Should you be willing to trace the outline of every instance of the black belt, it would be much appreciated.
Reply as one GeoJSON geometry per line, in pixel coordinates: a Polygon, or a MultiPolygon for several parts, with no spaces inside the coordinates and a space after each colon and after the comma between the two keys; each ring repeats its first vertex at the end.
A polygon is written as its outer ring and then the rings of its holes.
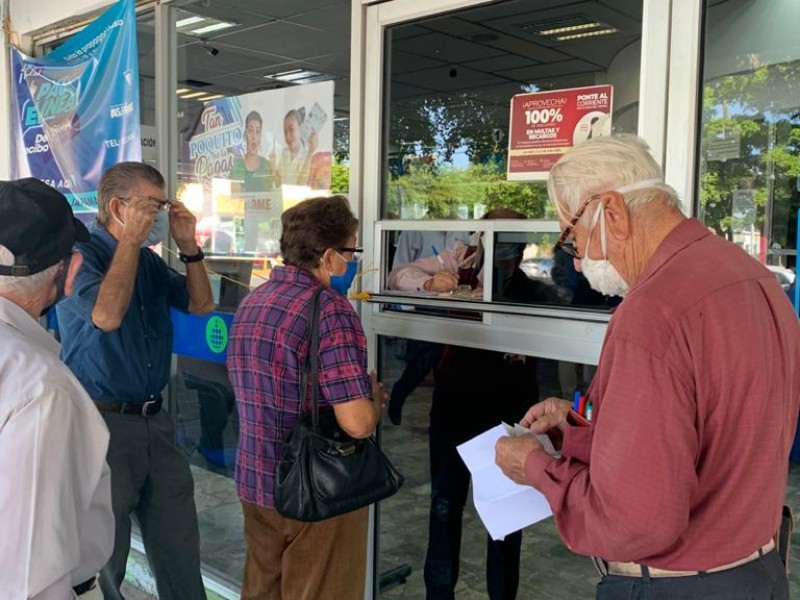
{"type": "Polygon", "coordinates": [[[78,596],[92,589],[96,583],[98,577],[94,576],[80,584],[73,587],[74,594],[78,596]]]}
{"type": "Polygon", "coordinates": [[[147,417],[155,415],[161,410],[162,404],[162,398],[156,400],[148,401],[143,403],[125,402],[103,401],[94,400],[94,403],[100,411],[121,414],[133,414],[147,417]]]}

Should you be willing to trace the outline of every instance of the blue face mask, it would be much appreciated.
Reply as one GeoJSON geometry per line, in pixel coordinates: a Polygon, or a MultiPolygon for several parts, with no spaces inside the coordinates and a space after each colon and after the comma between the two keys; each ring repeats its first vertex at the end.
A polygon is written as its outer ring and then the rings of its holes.
{"type": "Polygon", "coordinates": [[[156,220],[141,247],[150,247],[156,245],[161,242],[163,242],[169,229],[169,214],[165,211],[160,211],[156,220]]]}
{"type": "Polygon", "coordinates": [[[330,274],[330,287],[341,294],[346,295],[354,280],[358,270],[359,262],[356,260],[347,261],[337,252],[337,256],[344,260],[347,266],[344,274],[340,275],[330,274]]]}

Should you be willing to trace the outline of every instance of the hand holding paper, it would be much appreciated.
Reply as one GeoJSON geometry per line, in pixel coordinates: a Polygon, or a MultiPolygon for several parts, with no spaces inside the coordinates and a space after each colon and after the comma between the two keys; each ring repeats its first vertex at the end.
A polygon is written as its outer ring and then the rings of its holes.
{"type": "Polygon", "coordinates": [[[555,449],[551,440],[545,433],[535,433],[530,429],[516,422],[513,427],[504,422],[502,424],[510,437],[516,437],[526,435],[535,437],[547,453],[556,458],[560,458],[561,454],[555,449]]]}
{"type": "MultiPolygon", "coordinates": [[[[507,535],[553,515],[545,497],[532,487],[518,484],[505,476],[495,462],[495,446],[500,439],[505,437],[505,428],[501,424],[458,446],[458,451],[472,475],[473,499],[477,512],[492,538],[496,540],[502,539],[507,535]]],[[[539,444],[532,436],[529,441],[539,444]]],[[[523,442],[529,440],[521,438],[523,442]]]]}

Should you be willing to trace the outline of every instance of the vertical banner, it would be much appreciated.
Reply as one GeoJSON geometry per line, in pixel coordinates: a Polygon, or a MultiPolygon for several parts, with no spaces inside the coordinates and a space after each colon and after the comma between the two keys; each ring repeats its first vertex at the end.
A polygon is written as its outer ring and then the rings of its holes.
{"type": "MultiPolygon", "coordinates": [[[[208,220],[213,220],[212,227],[218,227],[227,218],[243,217],[243,243],[226,242],[224,252],[232,253],[232,249],[270,254],[278,252],[280,233],[280,218],[283,210],[308,197],[327,194],[330,188],[333,141],[333,82],[323,82],[254,93],[207,102],[195,125],[184,142],[182,161],[191,165],[194,181],[202,186],[203,200],[202,214],[198,215],[201,226],[208,220]]],[[[219,240],[215,239],[210,247],[218,251],[219,240]]],[[[222,237],[218,232],[210,234],[218,238],[222,237]]]]}
{"type": "Polygon", "coordinates": [[[12,108],[12,173],[15,178],[34,176],[56,188],[68,198],[76,213],[95,213],[97,206],[97,186],[103,171],[120,161],[141,159],[138,71],[134,0],[120,0],[57,49],[41,58],[30,57],[12,48],[13,97],[12,108]]]}
{"type": "Polygon", "coordinates": [[[611,122],[613,87],[609,85],[595,86],[516,95],[512,98],[510,108],[509,145],[507,180],[546,180],[550,169],[561,156],[574,145],[591,138],[611,134],[611,122]]]}

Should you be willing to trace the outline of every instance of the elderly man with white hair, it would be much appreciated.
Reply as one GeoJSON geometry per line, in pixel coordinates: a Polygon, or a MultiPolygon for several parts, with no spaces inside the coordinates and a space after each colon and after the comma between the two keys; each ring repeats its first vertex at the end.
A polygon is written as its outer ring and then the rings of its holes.
{"type": "Polygon", "coordinates": [[[496,448],[496,463],[515,481],[535,487],[548,498],[560,536],[573,552],[593,556],[602,577],[597,589],[597,599],[677,598],[778,600],[788,598],[788,580],[772,539],[780,523],[791,446],[800,406],[800,324],[772,274],[738,247],[710,233],[703,224],[682,214],[675,191],[663,182],[662,172],[641,139],[607,137],[590,140],[567,152],[551,170],[547,189],[559,212],[563,233],[559,242],[597,291],[626,297],[610,321],[595,377],[587,393],[595,409],[591,424],[572,412],[568,401],[551,398],[531,408],[521,422],[535,432],[547,432],[562,450],[561,458],[550,457],[533,436],[500,439],[496,448]]]}
{"type": "Polygon", "coordinates": [[[110,472],[105,460],[110,434],[87,393],[59,358],[60,346],[36,320],[63,296],[70,293],[83,257],[73,251],[74,242],[88,240],[88,230],[75,218],[65,197],[37,179],[0,182],[0,458],[0,599],[64,600],[74,598],[103,599],[95,576],[111,554],[114,537],[114,520],[111,508],[110,472]]]}

